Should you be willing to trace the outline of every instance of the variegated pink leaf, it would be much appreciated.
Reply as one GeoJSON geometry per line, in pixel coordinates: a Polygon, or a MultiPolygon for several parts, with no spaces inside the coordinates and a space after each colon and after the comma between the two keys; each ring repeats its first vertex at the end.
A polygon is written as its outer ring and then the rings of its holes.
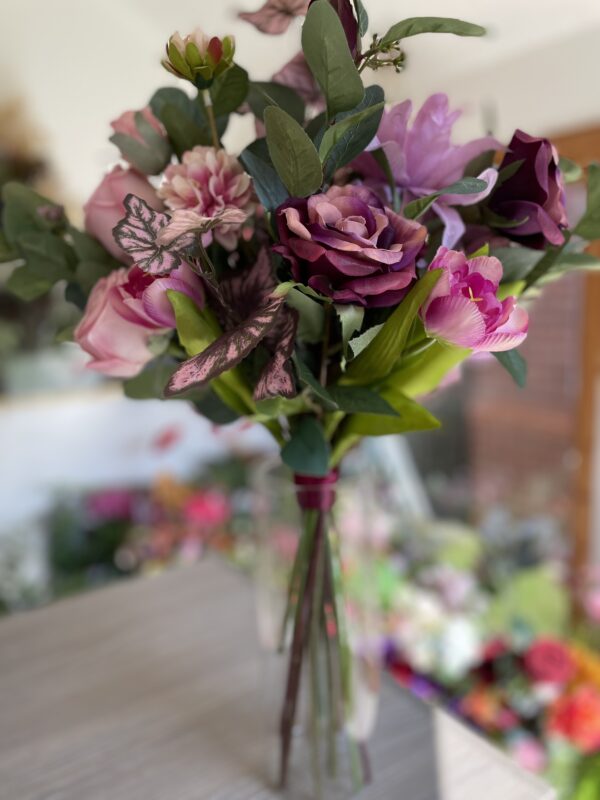
{"type": "Polygon", "coordinates": [[[266,398],[280,396],[290,398],[297,394],[290,361],[294,348],[298,319],[298,312],[289,308],[283,308],[274,328],[269,332],[269,338],[273,340],[274,354],[262,371],[254,391],[254,399],[258,401],[266,398]]]}
{"type": "Polygon", "coordinates": [[[113,229],[113,236],[122,249],[130,255],[137,266],[144,271],[153,275],[160,275],[168,273],[177,267],[182,263],[182,257],[174,250],[160,245],[157,241],[160,232],[169,222],[168,215],[154,210],[142,199],[132,194],[128,194],[124,201],[126,215],[113,229]]]}
{"type": "Polygon", "coordinates": [[[179,248],[193,243],[193,233],[206,233],[214,229],[233,225],[240,226],[247,218],[247,213],[239,208],[231,206],[227,206],[217,211],[213,216],[203,216],[192,210],[184,209],[174,211],[171,218],[158,234],[157,241],[161,246],[171,245],[176,239],[179,248]]]}
{"type": "Polygon", "coordinates": [[[269,254],[265,247],[259,251],[256,261],[250,268],[234,269],[222,279],[220,287],[223,300],[231,311],[232,318],[236,318],[237,321],[244,318],[255,309],[263,306],[265,302],[275,287],[276,283],[269,254]]]}
{"type": "Polygon", "coordinates": [[[255,26],[260,31],[267,34],[276,35],[284,33],[288,28],[295,16],[305,15],[309,4],[309,0],[266,0],[263,6],[255,12],[240,12],[239,17],[255,26]]]}
{"type": "Polygon", "coordinates": [[[165,391],[166,396],[172,396],[193,387],[202,387],[219,375],[231,369],[241,362],[260,342],[276,323],[284,298],[280,297],[271,297],[266,304],[261,307],[235,328],[225,333],[203,351],[182,364],[173,374],[165,391]]]}

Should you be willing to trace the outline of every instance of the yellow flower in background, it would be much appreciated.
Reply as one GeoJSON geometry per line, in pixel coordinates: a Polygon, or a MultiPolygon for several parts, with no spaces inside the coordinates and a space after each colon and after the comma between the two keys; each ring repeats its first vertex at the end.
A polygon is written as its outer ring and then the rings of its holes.
{"type": "Polygon", "coordinates": [[[583,682],[592,684],[600,690],[600,655],[582,643],[574,643],[569,645],[570,652],[577,669],[576,682],[583,682]]]}
{"type": "Polygon", "coordinates": [[[180,512],[187,501],[193,493],[193,488],[180,482],[172,476],[167,474],[164,474],[157,477],[152,487],[152,495],[153,499],[167,510],[173,512],[180,512]]]}

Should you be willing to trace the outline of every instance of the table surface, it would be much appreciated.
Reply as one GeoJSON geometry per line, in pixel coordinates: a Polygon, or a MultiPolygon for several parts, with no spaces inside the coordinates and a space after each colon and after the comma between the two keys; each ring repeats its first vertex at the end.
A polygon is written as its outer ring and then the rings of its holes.
{"type": "MultiPolygon", "coordinates": [[[[259,676],[265,665],[255,635],[253,591],[249,581],[218,560],[208,559],[197,566],[173,570],[153,578],[136,579],[3,620],[0,625],[0,800],[266,800],[277,796],[265,786],[265,747],[261,731],[259,676]]],[[[384,683],[379,718],[371,746],[375,783],[360,795],[361,800],[554,800],[554,793],[538,779],[521,771],[499,752],[441,710],[422,704],[393,685],[384,683]]]]}

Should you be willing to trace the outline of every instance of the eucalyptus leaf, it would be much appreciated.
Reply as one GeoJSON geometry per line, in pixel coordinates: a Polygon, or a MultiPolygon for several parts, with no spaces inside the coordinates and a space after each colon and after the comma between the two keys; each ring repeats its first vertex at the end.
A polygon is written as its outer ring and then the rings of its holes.
{"type": "Polygon", "coordinates": [[[14,182],[7,182],[2,188],[2,222],[1,227],[4,236],[9,243],[14,245],[19,237],[25,234],[60,230],[64,224],[64,216],[61,207],[40,195],[25,185],[14,182]],[[39,213],[44,209],[53,213],[39,213]]]}
{"type": "Polygon", "coordinates": [[[486,182],[480,179],[471,177],[466,177],[436,192],[408,203],[403,210],[403,215],[410,219],[416,219],[423,215],[434,203],[440,196],[448,194],[468,195],[472,194],[476,194],[485,190],[487,186],[486,182]]]}
{"type": "Polygon", "coordinates": [[[282,460],[294,473],[307,476],[324,477],[328,474],[330,450],[320,423],[317,419],[311,416],[305,416],[293,424],[291,438],[280,451],[282,460]]]}
{"type": "Polygon", "coordinates": [[[380,86],[367,87],[364,98],[358,106],[351,111],[338,114],[335,124],[326,128],[319,144],[319,154],[325,166],[326,178],[329,180],[336,170],[349,163],[364,151],[371,142],[377,133],[383,112],[384,106],[384,93],[380,86]]]}
{"type": "Polygon", "coordinates": [[[248,97],[248,103],[255,116],[262,122],[265,108],[272,105],[279,107],[285,111],[300,124],[304,122],[305,110],[305,103],[294,89],[285,85],[274,82],[251,82],[248,97]]]}
{"type": "Polygon", "coordinates": [[[325,97],[330,118],[341,112],[350,110],[360,103],[364,94],[363,84],[351,54],[343,27],[338,15],[328,0],[317,0],[309,6],[302,30],[302,48],[308,65],[325,97]]]}
{"type": "Polygon", "coordinates": [[[367,32],[369,24],[369,20],[368,15],[362,0],[354,0],[354,4],[359,27],[359,34],[362,38],[367,32]]]}
{"type": "MultiPolygon", "coordinates": [[[[323,173],[318,153],[313,143],[301,126],[286,112],[275,106],[268,106],[264,111],[267,145],[271,159],[279,176],[291,195],[295,197],[304,197],[314,193],[320,188],[323,180],[323,173]]],[[[316,6],[324,0],[317,0],[316,6]]]]}
{"type": "Polygon", "coordinates": [[[401,357],[412,325],[421,307],[431,292],[441,275],[441,270],[434,270],[425,273],[417,282],[386,321],[381,329],[366,349],[361,352],[349,365],[343,379],[343,383],[371,384],[383,379],[394,369],[401,357]]]}
{"type": "Polygon", "coordinates": [[[213,105],[213,112],[216,118],[223,117],[237,111],[247,98],[249,90],[249,84],[248,73],[241,67],[235,64],[215,79],[210,89],[210,93],[213,105]]]}
{"type": "Polygon", "coordinates": [[[521,388],[525,388],[527,377],[527,363],[517,349],[500,352],[494,352],[493,354],[499,362],[511,376],[516,384],[521,388]]]}
{"type": "Polygon", "coordinates": [[[592,241],[600,238],[600,164],[594,163],[589,166],[588,171],[587,205],[585,213],[575,228],[574,233],[589,241],[592,241]]]}
{"type": "Polygon", "coordinates": [[[279,177],[271,160],[265,138],[257,139],[241,153],[240,159],[246,170],[252,178],[255,190],[260,201],[267,211],[271,211],[283,203],[289,197],[288,192],[279,177]]]}
{"type": "Polygon", "coordinates": [[[24,301],[31,301],[47,293],[53,287],[53,281],[48,279],[32,274],[25,264],[15,268],[9,277],[5,285],[8,290],[20,299],[24,301]]]}
{"type": "Polygon", "coordinates": [[[60,280],[73,278],[77,258],[74,249],[60,237],[50,232],[31,231],[18,236],[17,243],[20,251],[26,262],[28,271],[39,278],[44,278],[54,283],[60,280]]]}
{"type": "Polygon", "coordinates": [[[481,26],[454,18],[440,17],[414,17],[400,21],[391,27],[381,40],[381,44],[388,45],[400,40],[416,35],[427,33],[448,33],[460,36],[482,36],[486,33],[485,29],[481,26]]]}

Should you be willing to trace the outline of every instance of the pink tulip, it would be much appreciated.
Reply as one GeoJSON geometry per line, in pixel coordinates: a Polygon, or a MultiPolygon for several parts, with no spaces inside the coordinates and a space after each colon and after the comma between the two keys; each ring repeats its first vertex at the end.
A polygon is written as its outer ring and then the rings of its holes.
{"type": "Polygon", "coordinates": [[[142,198],[155,210],[162,210],[162,204],[150,183],[140,173],[116,165],[104,178],[84,206],[85,220],[85,228],[88,233],[95,237],[112,256],[121,262],[129,260],[114,239],[112,230],[125,215],[124,199],[130,193],[142,198]]]}
{"type": "Polygon", "coordinates": [[[502,273],[502,264],[497,258],[484,256],[468,259],[464,253],[440,247],[433,261],[428,267],[429,271],[440,269],[444,271],[420,312],[428,336],[451,344],[478,352],[497,352],[512,349],[520,345],[526,337],[528,326],[528,316],[525,310],[517,306],[514,296],[499,301],[497,295],[502,273]]]}
{"type": "Polygon", "coordinates": [[[134,377],[154,356],[149,347],[151,337],[165,333],[175,328],[175,318],[166,292],[170,289],[183,293],[190,297],[201,307],[204,299],[202,286],[198,278],[187,265],[183,264],[166,277],[156,278],[143,272],[137,267],[116,269],[99,281],[94,287],[89,297],[83,318],[75,330],[74,339],[92,358],[87,367],[110,376],[123,378],[134,377]]]}

